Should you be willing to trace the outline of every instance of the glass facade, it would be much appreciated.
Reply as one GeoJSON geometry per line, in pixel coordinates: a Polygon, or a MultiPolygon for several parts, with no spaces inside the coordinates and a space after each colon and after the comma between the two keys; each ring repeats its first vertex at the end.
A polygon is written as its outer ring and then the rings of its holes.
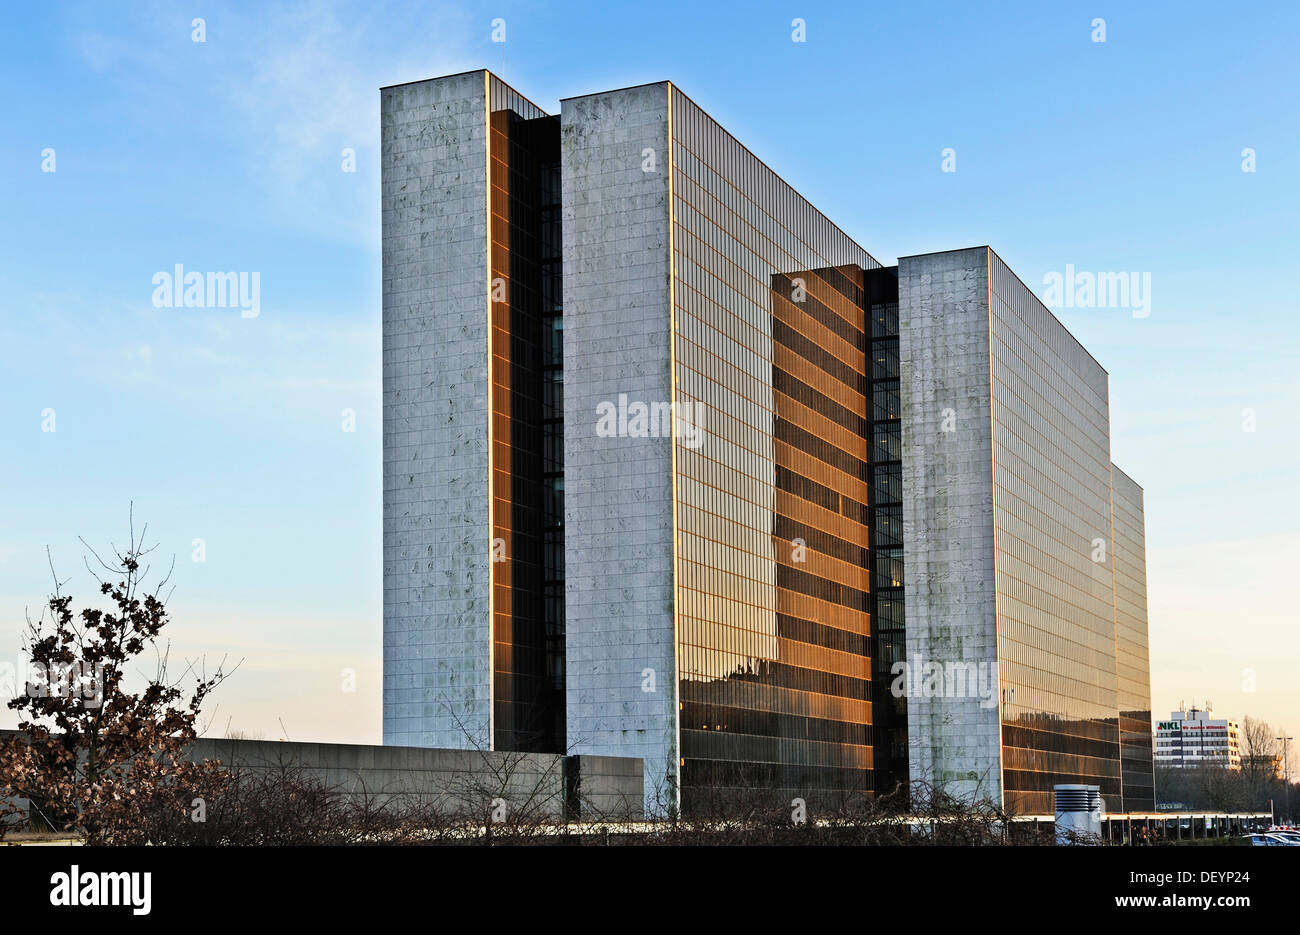
{"type": "Polygon", "coordinates": [[[908,779],[906,694],[893,691],[895,665],[906,660],[902,499],[902,428],[898,291],[897,268],[868,271],[865,278],[870,319],[871,379],[871,482],[872,606],[874,675],[874,761],[877,791],[888,792],[908,779]]]}
{"type": "Polygon", "coordinates": [[[562,318],[560,304],[559,118],[548,116],[496,78],[489,75],[490,289],[492,531],[493,749],[560,753],[564,749],[563,576],[562,318]]]}
{"type": "Polygon", "coordinates": [[[880,265],[675,88],[671,90],[675,402],[701,408],[705,441],[696,447],[676,438],[677,644],[682,805],[687,810],[707,809],[712,801],[759,787],[781,798],[834,803],[873,790],[870,510],[871,385],[864,273],[880,265]]]}
{"type": "Polygon", "coordinates": [[[997,256],[989,251],[990,350],[992,371],[993,467],[997,619],[1004,804],[1018,813],[1051,814],[1054,783],[1098,784],[1108,811],[1122,810],[1117,688],[1107,375],[997,256]]]}
{"type": "Polygon", "coordinates": [[[1123,804],[1126,811],[1154,811],[1153,757],[1147,605],[1143,493],[1141,488],[1112,464],[1117,673],[1123,804]]]}

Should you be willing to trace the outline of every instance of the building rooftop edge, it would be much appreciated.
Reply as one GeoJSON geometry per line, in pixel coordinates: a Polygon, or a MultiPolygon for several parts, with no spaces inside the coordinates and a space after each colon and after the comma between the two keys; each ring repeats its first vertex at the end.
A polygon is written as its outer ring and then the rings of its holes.
{"type": "Polygon", "coordinates": [[[1145,488],[1130,475],[1113,462],[1112,460],[1111,465],[1112,470],[1118,473],[1140,491],[1145,493],[1145,488]]]}
{"type": "Polygon", "coordinates": [[[386,90],[392,88],[441,80],[486,72],[490,71],[485,68],[479,68],[459,72],[402,82],[397,82],[392,84],[380,86],[379,90],[386,90]]]}
{"type": "MultiPolygon", "coordinates": [[[[648,87],[664,86],[679,93],[704,114],[725,134],[791,190],[867,256],[877,263],[878,268],[889,268],[845,230],[809,200],[794,186],[717,120],[687,93],[669,79],[662,80],[559,98],[561,103],[588,97],[617,93],[648,87]]],[[[1024,281],[1016,271],[988,244],[897,256],[895,265],[906,259],[985,249],[1000,261],[1062,329],[1107,377],[1107,403],[1109,404],[1109,371],[1024,281]]],[[[380,86],[381,91],[393,88],[474,74],[485,73],[501,82],[544,114],[552,115],[488,68],[479,68],[422,79],[380,86]]],[[[1125,473],[1126,479],[1134,480],[1125,473]]]]}
{"type": "Polygon", "coordinates": [[[498,81],[547,116],[554,116],[491,70],[487,68],[479,68],[460,72],[380,86],[379,91],[416,84],[424,83],[477,74],[485,74],[498,81]]]}
{"type": "Polygon", "coordinates": [[[567,96],[560,98],[561,104],[565,101],[581,99],[582,98],[617,93],[650,87],[661,86],[675,87],[670,80],[664,79],[663,80],[646,82],[623,87],[567,96]]]}
{"type": "Polygon", "coordinates": [[[1014,268],[1008,263],[988,244],[945,250],[932,251],[904,256],[899,256],[898,260],[908,259],[979,250],[986,250],[1000,262],[1017,280],[1051,318],[1057,322],[1069,337],[1096,365],[1107,377],[1107,402],[1109,406],[1109,372],[1092,353],[1039,297],[1028,285],[1014,268]]]}
{"type": "MultiPolygon", "coordinates": [[[[877,264],[877,268],[887,268],[885,264],[805,196],[791,183],[724,126],[687,93],[668,78],[623,87],[567,96],[560,98],[561,103],[596,96],[619,93],[649,87],[663,86],[681,95],[710,119],[717,127],[807,204],[821,217],[843,235],[865,255],[877,264]]],[[[485,72],[509,87],[543,113],[549,113],[487,68],[482,68],[383,86],[379,90],[485,72]]]]}
{"type": "Polygon", "coordinates": [[[845,237],[864,254],[877,264],[876,268],[887,268],[883,263],[854,237],[822,211],[805,196],[782,175],[755,153],[741,140],[733,134],[688,94],[669,80],[667,84],[695,107],[742,149],[790,189],[822,218],[845,237]]]}

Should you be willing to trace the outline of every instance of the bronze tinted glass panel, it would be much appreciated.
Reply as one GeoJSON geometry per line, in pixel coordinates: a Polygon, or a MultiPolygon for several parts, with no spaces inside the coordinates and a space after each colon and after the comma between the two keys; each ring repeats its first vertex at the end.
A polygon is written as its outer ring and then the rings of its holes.
{"type": "Polygon", "coordinates": [[[674,87],[672,93],[675,403],[702,407],[703,443],[693,447],[676,438],[678,655],[683,807],[703,811],[720,799],[758,792],[775,800],[836,803],[874,790],[872,704],[871,399],[864,272],[880,266],[674,87]]]}
{"type": "Polygon", "coordinates": [[[559,336],[559,118],[549,117],[496,78],[490,76],[490,277],[491,425],[494,558],[493,585],[494,748],[500,750],[561,752],[564,744],[563,653],[563,476],[562,453],[562,375],[555,349],[559,336]]]}

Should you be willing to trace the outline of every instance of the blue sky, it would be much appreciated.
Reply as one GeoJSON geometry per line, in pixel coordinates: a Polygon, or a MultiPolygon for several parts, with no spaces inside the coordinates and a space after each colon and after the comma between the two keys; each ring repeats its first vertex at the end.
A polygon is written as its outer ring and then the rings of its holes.
{"type": "Polygon", "coordinates": [[[213,726],[296,739],[378,741],[381,585],[378,87],[486,66],[552,113],[562,97],[669,78],[885,264],[903,255],[989,243],[1036,292],[1053,270],[1150,272],[1151,316],[1111,308],[1061,309],[1057,314],[1110,373],[1114,460],[1146,488],[1154,709],[1213,699],[1217,712],[1300,727],[1296,566],[1300,564],[1300,510],[1295,493],[1300,377],[1293,272],[1300,220],[1300,70],[1295,52],[1300,6],[1263,3],[1233,11],[1206,3],[844,4],[371,3],[368,4],[26,4],[7,8],[0,46],[0,354],[0,439],[0,660],[14,661],[24,608],[38,608],[49,586],[46,545],[72,592],[90,596],[78,535],[97,545],[124,537],[128,501],[176,565],[173,637],[179,653],[246,660],[220,693],[213,726]],[[188,269],[260,272],[260,315],[247,320],[232,308],[154,308],[152,276],[179,263],[188,269]],[[505,47],[491,40],[491,20],[506,19],[505,47]],[[356,150],[356,173],[341,172],[343,148],[356,150]],[[1257,172],[1242,172],[1242,149],[1255,149],[1257,172]],[[357,671],[357,691],[341,690],[341,670],[357,671]],[[191,41],[193,17],[205,19],[206,42],[191,41]],[[806,42],[791,41],[793,18],[806,20],[806,42]],[[956,150],[956,172],[941,171],[943,149],[956,150]],[[1092,42],[1094,18],[1106,19],[1106,42],[1092,42]],[[204,540],[207,561],[191,562],[194,539],[204,540]],[[343,410],[355,411],[356,431],[342,431],[343,410]],[[54,149],[55,172],[42,172],[44,150],[54,149]],[[54,409],[55,432],[42,431],[44,410],[54,409]]]}

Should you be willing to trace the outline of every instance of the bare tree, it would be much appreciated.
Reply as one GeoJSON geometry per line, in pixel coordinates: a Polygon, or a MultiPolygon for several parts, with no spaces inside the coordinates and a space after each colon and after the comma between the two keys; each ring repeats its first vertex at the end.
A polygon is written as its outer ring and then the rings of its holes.
{"type": "Polygon", "coordinates": [[[1278,785],[1278,758],[1280,751],[1276,733],[1267,722],[1246,716],[1243,721],[1240,738],[1241,772],[1245,795],[1251,807],[1259,807],[1266,803],[1271,791],[1278,785]]]}
{"type": "Polygon", "coordinates": [[[110,607],[72,611],[72,596],[64,594],[56,574],[46,609],[35,622],[29,618],[26,650],[31,665],[25,693],[9,702],[9,707],[23,713],[18,736],[0,745],[0,800],[26,797],[51,827],[79,831],[91,842],[107,842],[163,800],[179,814],[186,814],[192,801],[188,787],[207,782],[216,765],[187,763],[183,751],[197,736],[195,724],[206,696],[227,677],[223,665],[209,676],[200,663],[187,665],[177,677],[168,673],[169,652],[158,638],[169,620],[161,594],[171,573],[149,586],[147,557],[157,546],[144,546],[147,527],[137,536],[132,522],[128,544],[106,561],[87,545],[104,578],[86,561],[110,607]],[[129,690],[128,668],[149,650],[154,651],[155,671],[137,692],[129,690]],[[186,697],[181,685],[191,683],[186,697]]]}

